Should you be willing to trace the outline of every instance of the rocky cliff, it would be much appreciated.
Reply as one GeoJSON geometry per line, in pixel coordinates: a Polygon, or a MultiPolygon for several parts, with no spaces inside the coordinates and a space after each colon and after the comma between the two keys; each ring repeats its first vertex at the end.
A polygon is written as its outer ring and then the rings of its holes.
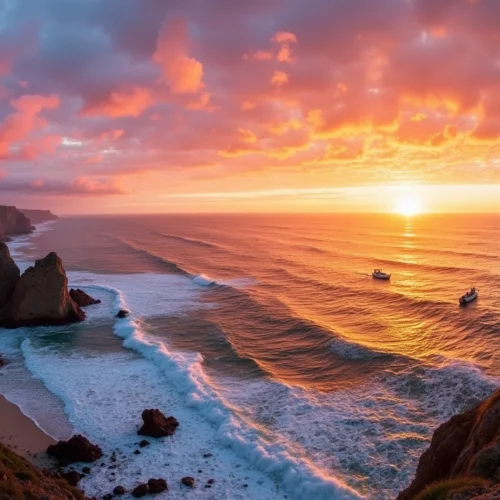
{"type": "Polygon", "coordinates": [[[8,206],[0,205],[0,239],[10,235],[27,234],[31,232],[33,228],[29,219],[13,206],[8,206]]]}
{"type": "Polygon", "coordinates": [[[428,498],[455,499],[454,492],[460,492],[460,500],[468,500],[474,498],[500,498],[495,495],[500,483],[500,388],[489,398],[470,410],[455,416],[440,426],[434,433],[430,446],[421,456],[414,479],[408,488],[398,495],[397,500],[427,499],[428,498]],[[432,492],[440,490],[441,496],[431,496],[432,492]],[[466,494],[469,487],[470,494],[466,494]]]}
{"type": "Polygon", "coordinates": [[[50,210],[26,209],[19,208],[21,209],[17,209],[30,220],[31,224],[38,224],[44,222],[58,219],[58,216],[52,214],[50,210]]]}
{"type": "Polygon", "coordinates": [[[12,294],[16,284],[20,278],[20,273],[19,269],[11,257],[9,250],[6,244],[0,241],[0,309],[3,307],[12,294]]]}
{"type": "Polygon", "coordinates": [[[15,284],[12,292],[7,301],[0,310],[0,326],[11,328],[25,326],[58,325],[81,321],[86,317],[81,309],[71,298],[68,291],[68,280],[61,260],[54,251],[42,259],[36,261],[35,265],[27,269],[15,284]]]}
{"type": "Polygon", "coordinates": [[[36,499],[59,500],[85,500],[84,495],[65,481],[56,477],[48,472],[40,469],[34,466],[5,446],[0,443],[0,500],[17,500],[36,499]]]}

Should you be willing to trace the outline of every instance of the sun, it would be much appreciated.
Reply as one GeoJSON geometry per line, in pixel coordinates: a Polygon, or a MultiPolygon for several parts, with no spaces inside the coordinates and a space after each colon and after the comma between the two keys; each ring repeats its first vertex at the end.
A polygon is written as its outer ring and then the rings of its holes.
{"type": "Polygon", "coordinates": [[[411,195],[405,195],[400,197],[395,207],[395,212],[401,215],[408,216],[414,216],[420,214],[422,210],[421,207],[421,202],[419,198],[415,196],[411,195]]]}

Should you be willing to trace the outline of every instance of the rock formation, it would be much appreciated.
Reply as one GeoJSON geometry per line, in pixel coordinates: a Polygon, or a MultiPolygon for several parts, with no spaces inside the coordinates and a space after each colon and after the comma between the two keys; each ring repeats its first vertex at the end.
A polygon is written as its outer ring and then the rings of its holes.
{"type": "Polygon", "coordinates": [[[149,494],[149,488],[147,484],[143,483],[142,483],[132,490],[132,496],[135,498],[141,498],[149,494]]]}
{"type": "Polygon", "coordinates": [[[165,417],[161,411],[157,409],[147,409],[143,411],[142,416],[144,423],[138,432],[139,435],[144,435],[158,438],[173,435],[179,423],[174,417],[165,417]]]}
{"type": "Polygon", "coordinates": [[[6,244],[0,241],[0,310],[4,305],[12,294],[15,286],[20,278],[20,273],[19,269],[11,257],[9,250],[6,244]]]}
{"type": "Polygon", "coordinates": [[[156,478],[152,478],[148,480],[148,486],[150,495],[151,494],[158,494],[163,492],[164,491],[168,490],[168,486],[166,481],[165,480],[161,478],[155,479],[156,478]]]}
{"type": "Polygon", "coordinates": [[[30,220],[13,206],[8,206],[0,205],[0,239],[10,235],[29,234],[32,230],[32,226],[30,220]]]}
{"type": "Polygon", "coordinates": [[[75,462],[83,462],[90,463],[95,461],[102,457],[102,450],[97,445],[93,445],[87,438],[81,435],[75,435],[67,441],[60,441],[54,445],[50,445],[47,450],[47,454],[58,460],[60,466],[66,466],[75,462]]]}
{"type": "MultiPolygon", "coordinates": [[[[454,416],[435,431],[429,448],[422,454],[417,468],[416,475],[410,486],[398,495],[397,500],[411,500],[431,484],[448,479],[461,478],[481,478],[497,487],[496,483],[500,483],[500,390],[497,390],[492,396],[472,409],[461,414],[454,416]]],[[[470,496],[463,499],[474,498],[470,496]]]]}
{"type": "Polygon", "coordinates": [[[80,289],[71,289],[69,293],[71,298],[78,306],[83,307],[87,306],[101,303],[101,300],[95,299],[88,295],[87,293],[80,289]]]}
{"type": "Polygon", "coordinates": [[[17,282],[8,301],[0,310],[0,326],[11,328],[23,326],[58,325],[81,321],[85,318],[85,314],[69,295],[68,288],[68,281],[61,260],[56,253],[52,252],[42,259],[36,261],[35,266],[29,267],[17,282]]]}
{"type": "Polygon", "coordinates": [[[58,219],[58,217],[50,212],[50,210],[30,209],[23,209],[19,208],[18,211],[24,215],[30,220],[31,224],[38,224],[49,221],[58,219]]]}
{"type": "Polygon", "coordinates": [[[36,467],[15,453],[4,445],[0,444],[0,500],[25,499],[75,500],[85,500],[84,495],[64,481],[55,477],[51,474],[36,467]]]}
{"type": "Polygon", "coordinates": [[[120,310],[116,315],[116,317],[121,319],[127,317],[129,315],[129,311],[125,310],[120,310]]]}
{"type": "Polygon", "coordinates": [[[193,477],[187,476],[181,479],[182,484],[188,487],[193,488],[194,488],[195,484],[195,480],[193,477]]]}

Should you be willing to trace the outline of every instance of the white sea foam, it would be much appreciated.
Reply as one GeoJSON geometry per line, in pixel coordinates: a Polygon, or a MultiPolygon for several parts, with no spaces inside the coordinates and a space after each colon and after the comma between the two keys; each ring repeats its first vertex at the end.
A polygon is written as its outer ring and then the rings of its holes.
{"type": "Polygon", "coordinates": [[[210,286],[216,284],[216,281],[204,274],[202,274],[194,277],[193,277],[192,281],[197,284],[201,286],[210,286]]]}
{"type": "MultiPolygon", "coordinates": [[[[362,498],[359,494],[302,459],[297,459],[284,441],[269,442],[264,435],[241,419],[234,410],[223,402],[204,372],[200,354],[174,352],[164,343],[151,340],[142,328],[141,319],[158,315],[177,314],[191,307],[201,307],[197,299],[201,289],[185,278],[165,275],[106,275],[105,280],[110,286],[96,285],[105,277],[82,273],[70,273],[70,282],[94,292],[112,294],[114,298],[113,310],[107,312],[110,316],[120,309],[130,309],[132,313],[128,318],[115,321],[115,333],[124,339],[124,346],[139,353],[140,357],[129,352],[76,355],[37,345],[35,338],[23,342],[22,347],[27,366],[50,390],[64,401],[66,412],[76,430],[99,442],[107,452],[119,447],[125,454],[119,458],[118,480],[128,487],[153,476],[164,477],[171,482],[170,491],[181,493],[179,478],[185,475],[192,475],[201,481],[212,477],[217,480],[211,491],[219,498],[235,499],[242,498],[276,499],[285,498],[343,499],[362,498]],[[158,407],[178,418],[181,424],[175,436],[145,449],[140,456],[132,455],[133,445],[138,439],[135,433],[142,410],[147,407],[158,407]],[[203,453],[212,453],[214,457],[203,459],[203,453]],[[163,292],[158,299],[158,286],[163,292]]],[[[108,484],[106,468],[94,468],[94,473],[82,483],[89,495],[106,494],[101,485],[108,484]]],[[[189,495],[207,497],[207,491],[200,487],[189,495]]],[[[110,491],[116,483],[109,482],[110,491]]]]}

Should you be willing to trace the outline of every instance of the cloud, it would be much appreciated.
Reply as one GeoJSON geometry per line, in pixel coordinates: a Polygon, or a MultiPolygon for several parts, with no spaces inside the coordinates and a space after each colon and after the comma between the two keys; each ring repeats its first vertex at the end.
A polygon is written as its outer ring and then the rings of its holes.
{"type": "Polygon", "coordinates": [[[291,179],[298,184],[305,182],[349,184],[415,179],[421,182],[499,182],[500,78],[498,31],[500,1],[422,0],[255,0],[249,3],[224,0],[171,2],[148,0],[148,10],[138,0],[37,0],[19,0],[0,10],[0,156],[3,184],[15,177],[19,189],[49,197],[66,187],[80,193],[120,192],[123,181],[146,199],[153,192],[185,188],[219,191],[218,183],[254,182],[257,191],[274,179],[291,179]],[[44,180],[36,188],[19,179],[44,180]],[[86,179],[82,185],[74,184],[76,178],[86,179]]]}
{"type": "Polygon", "coordinates": [[[271,84],[275,86],[280,87],[287,84],[289,80],[289,76],[286,72],[275,70],[270,80],[271,84]]]}
{"type": "Polygon", "coordinates": [[[152,104],[153,100],[151,92],[147,89],[137,87],[129,90],[121,90],[113,91],[102,100],[91,104],[87,103],[82,110],[83,115],[96,115],[94,116],[104,115],[113,118],[129,116],[134,117],[138,117],[152,104]]]}
{"type": "Polygon", "coordinates": [[[12,180],[8,179],[0,182],[0,192],[16,192],[33,195],[38,195],[65,196],[69,197],[74,196],[101,196],[125,194],[127,192],[118,187],[114,181],[107,179],[93,179],[80,177],[74,180],[66,182],[62,181],[48,180],[41,178],[34,179],[30,181],[12,180]]]}
{"type": "Polygon", "coordinates": [[[187,54],[189,42],[189,37],[186,22],[180,19],[173,19],[165,23],[159,34],[157,44],[157,49],[153,56],[153,60],[161,67],[162,71],[163,79],[174,94],[184,94],[195,93],[204,89],[203,76],[204,72],[202,63],[187,54]]]}
{"type": "Polygon", "coordinates": [[[24,95],[10,101],[10,105],[15,111],[9,114],[0,126],[0,156],[8,156],[10,153],[10,148],[24,139],[35,129],[44,129],[47,122],[38,116],[43,110],[50,110],[59,107],[59,100],[58,96],[52,95],[47,96],[37,95],[24,95]]]}

